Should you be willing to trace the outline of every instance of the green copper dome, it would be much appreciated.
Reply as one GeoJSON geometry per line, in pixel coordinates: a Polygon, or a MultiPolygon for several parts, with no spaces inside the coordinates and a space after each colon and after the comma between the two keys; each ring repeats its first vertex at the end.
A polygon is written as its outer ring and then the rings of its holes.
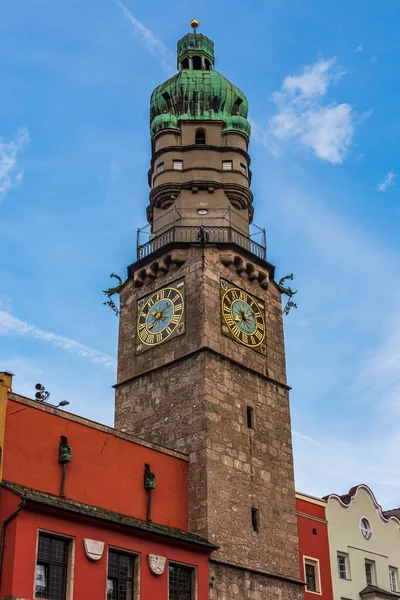
{"type": "Polygon", "coordinates": [[[203,35],[191,32],[178,41],[178,63],[179,73],[160,85],[153,91],[150,102],[150,125],[152,138],[158,132],[164,129],[180,129],[180,122],[190,120],[198,121],[205,120],[223,121],[224,125],[223,132],[234,130],[238,131],[250,137],[250,125],[247,120],[248,110],[248,103],[245,94],[213,68],[214,62],[214,47],[213,42],[203,35]]]}

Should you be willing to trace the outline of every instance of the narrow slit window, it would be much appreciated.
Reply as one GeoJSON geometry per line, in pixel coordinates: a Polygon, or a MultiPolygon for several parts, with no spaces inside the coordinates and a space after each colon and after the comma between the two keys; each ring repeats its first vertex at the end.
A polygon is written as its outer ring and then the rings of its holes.
{"type": "Polygon", "coordinates": [[[393,567],[389,567],[389,572],[390,588],[392,592],[396,592],[398,589],[398,581],[397,568],[393,567]]]}
{"type": "Polygon", "coordinates": [[[253,507],[251,510],[251,515],[252,525],[253,531],[258,532],[259,532],[260,528],[259,509],[253,507]]]}
{"type": "Polygon", "coordinates": [[[247,169],[245,165],[242,163],[240,163],[240,171],[244,174],[248,173],[247,172],[247,169]]]}
{"type": "Polygon", "coordinates": [[[250,429],[254,429],[254,419],[253,408],[249,406],[247,406],[247,427],[250,429]]]}
{"type": "Polygon", "coordinates": [[[157,169],[157,173],[162,173],[160,172],[164,171],[164,163],[162,162],[158,164],[157,169]]]}
{"type": "Polygon", "coordinates": [[[227,160],[229,161],[222,161],[222,169],[225,170],[231,170],[233,169],[233,165],[232,161],[227,160]]]}
{"type": "Polygon", "coordinates": [[[182,170],[183,168],[183,161],[181,160],[173,160],[173,169],[176,170],[182,170]]]}

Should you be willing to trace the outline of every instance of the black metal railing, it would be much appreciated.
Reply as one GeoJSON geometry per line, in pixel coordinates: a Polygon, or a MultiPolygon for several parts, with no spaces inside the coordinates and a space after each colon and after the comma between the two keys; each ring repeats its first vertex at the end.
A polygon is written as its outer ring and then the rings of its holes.
{"type": "Polygon", "coordinates": [[[230,226],[183,226],[175,225],[168,230],[150,239],[144,243],[140,243],[139,229],[138,233],[137,258],[140,259],[146,257],[166,245],[173,242],[206,244],[234,243],[250,252],[261,259],[266,260],[266,240],[265,229],[261,229],[257,232],[261,237],[261,244],[230,226]]]}

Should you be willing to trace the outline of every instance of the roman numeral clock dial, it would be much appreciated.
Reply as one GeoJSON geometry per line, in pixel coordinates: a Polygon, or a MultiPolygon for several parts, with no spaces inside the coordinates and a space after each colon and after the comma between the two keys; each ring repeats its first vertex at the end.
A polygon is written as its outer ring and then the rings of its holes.
{"type": "Polygon", "coordinates": [[[265,339],[266,335],[265,322],[265,307],[263,302],[241,289],[236,287],[225,280],[221,279],[221,311],[222,333],[238,342],[263,354],[266,354],[266,350],[265,339]]]}
{"type": "Polygon", "coordinates": [[[137,310],[137,347],[136,349],[138,353],[160,344],[174,337],[183,333],[185,328],[184,321],[184,281],[183,279],[146,296],[138,301],[137,310]]]}

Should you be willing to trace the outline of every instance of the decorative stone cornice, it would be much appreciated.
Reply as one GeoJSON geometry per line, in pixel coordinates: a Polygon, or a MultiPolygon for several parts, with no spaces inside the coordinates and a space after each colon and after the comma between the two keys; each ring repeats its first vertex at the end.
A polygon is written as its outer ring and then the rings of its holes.
{"type": "Polygon", "coordinates": [[[136,287],[142,287],[147,281],[155,279],[160,273],[165,274],[169,272],[172,267],[179,267],[186,262],[186,253],[177,251],[173,253],[168,254],[161,258],[153,261],[133,274],[133,285],[136,287]]]}
{"type": "Polygon", "coordinates": [[[269,281],[269,273],[256,268],[252,262],[246,260],[238,254],[230,253],[220,253],[220,262],[225,266],[229,268],[233,268],[237,273],[246,275],[250,281],[258,280],[259,284],[262,289],[267,289],[269,281]]]}

